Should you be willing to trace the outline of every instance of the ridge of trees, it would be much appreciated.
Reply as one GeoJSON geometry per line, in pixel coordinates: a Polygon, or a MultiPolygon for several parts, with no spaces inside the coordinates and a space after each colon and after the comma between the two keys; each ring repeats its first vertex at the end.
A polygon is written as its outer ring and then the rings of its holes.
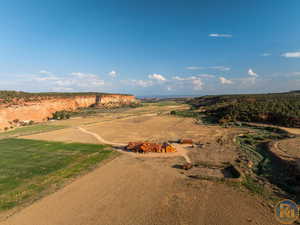
{"type": "Polygon", "coordinates": [[[282,93],[258,94],[228,95],[207,96],[196,98],[189,101],[193,108],[201,108],[205,109],[206,113],[217,118],[222,123],[239,121],[252,122],[260,122],[289,127],[296,127],[300,128],[300,91],[290,91],[292,92],[282,93]]]}

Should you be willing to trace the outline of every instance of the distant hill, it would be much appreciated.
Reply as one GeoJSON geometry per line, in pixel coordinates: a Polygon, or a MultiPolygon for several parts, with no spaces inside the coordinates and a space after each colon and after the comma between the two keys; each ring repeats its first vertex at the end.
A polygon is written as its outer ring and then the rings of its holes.
{"type": "Polygon", "coordinates": [[[290,91],[292,92],[280,93],[258,94],[226,95],[206,96],[193,99],[187,102],[192,105],[193,108],[201,108],[205,110],[207,114],[215,117],[218,121],[226,123],[227,122],[239,121],[254,122],[261,122],[290,127],[300,127],[300,91],[290,91]]]}

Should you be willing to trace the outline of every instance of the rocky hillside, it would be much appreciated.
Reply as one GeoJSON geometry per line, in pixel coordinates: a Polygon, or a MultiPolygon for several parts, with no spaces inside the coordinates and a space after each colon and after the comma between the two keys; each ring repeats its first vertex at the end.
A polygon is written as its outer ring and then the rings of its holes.
{"type": "Polygon", "coordinates": [[[73,111],[79,108],[84,108],[93,106],[110,107],[114,107],[133,104],[137,103],[135,96],[129,95],[93,93],[69,93],[65,94],[63,93],[35,94],[15,92],[17,95],[12,94],[4,98],[0,95],[0,112],[0,130],[4,130],[10,128],[16,123],[16,121],[23,123],[28,123],[28,121],[41,122],[45,121],[52,117],[53,113],[64,110],[69,111],[73,111]]]}

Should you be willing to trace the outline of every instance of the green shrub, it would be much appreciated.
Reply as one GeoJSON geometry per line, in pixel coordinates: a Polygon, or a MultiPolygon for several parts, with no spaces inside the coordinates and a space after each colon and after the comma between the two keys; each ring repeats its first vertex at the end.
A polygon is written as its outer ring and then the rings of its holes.
{"type": "Polygon", "coordinates": [[[54,113],[53,112],[52,119],[59,120],[69,119],[71,116],[71,112],[69,112],[64,110],[62,111],[58,111],[54,113]]]}
{"type": "Polygon", "coordinates": [[[192,117],[194,118],[199,117],[199,113],[188,110],[184,111],[176,111],[174,110],[170,112],[170,115],[173,115],[183,117],[192,117]]]}

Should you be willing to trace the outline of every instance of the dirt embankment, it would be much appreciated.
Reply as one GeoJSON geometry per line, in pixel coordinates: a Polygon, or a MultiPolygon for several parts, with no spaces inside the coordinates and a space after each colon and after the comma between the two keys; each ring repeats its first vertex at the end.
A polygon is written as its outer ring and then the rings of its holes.
{"type": "Polygon", "coordinates": [[[0,130],[4,130],[6,127],[10,129],[11,122],[15,120],[22,121],[29,121],[42,122],[52,117],[52,114],[57,111],[67,110],[68,111],[73,111],[78,108],[82,108],[89,107],[93,105],[106,106],[104,107],[114,106],[127,105],[138,102],[134,96],[111,94],[112,95],[98,96],[94,95],[86,96],[76,96],[69,98],[52,98],[26,102],[19,101],[19,104],[9,105],[0,105],[0,130]]]}
{"type": "Polygon", "coordinates": [[[298,144],[299,146],[299,138],[297,139],[293,139],[291,140],[287,139],[282,141],[276,142],[276,141],[268,143],[268,148],[273,157],[274,157],[281,166],[283,168],[284,168],[288,175],[296,179],[298,181],[296,182],[300,189],[300,184],[299,180],[300,176],[300,166],[299,151],[294,151],[297,153],[293,153],[293,147],[295,147],[291,145],[295,144],[297,148],[297,150],[299,149],[298,144]],[[286,145],[288,145],[286,146],[291,148],[287,150],[285,145],[286,145]]]}

